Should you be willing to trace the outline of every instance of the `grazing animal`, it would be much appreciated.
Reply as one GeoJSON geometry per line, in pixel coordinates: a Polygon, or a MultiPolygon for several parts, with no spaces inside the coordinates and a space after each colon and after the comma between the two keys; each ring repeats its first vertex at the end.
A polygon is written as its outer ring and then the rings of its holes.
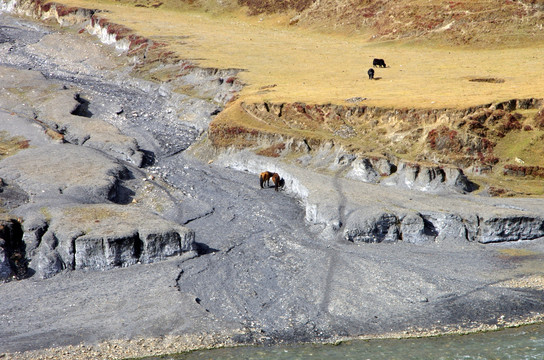
{"type": "Polygon", "coordinates": [[[272,175],[272,179],[274,183],[275,191],[279,191],[279,187],[283,187],[285,183],[284,179],[279,176],[279,174],[275,173],[272,175]]]}
{"type": "Polygon", "coordinates": [[[260,181],[260,185],[263,189],[265,184],[268,188],[270,186],[269,184],[270,180],[272,180],[274,184],[275,191],[279,191],[279,187],[283,187],[285,183],[284,179],[282,179],[279,175],[279,174],[268,171],[266,171],[261,173],[259,177],[260,181]]]}
{"type": "Polygon", "coordinates": [[[260,187],[263,188],[265,187],[263,186],[265,183],[268,188],[269,186],[269,182],[272,177],[274,174],[273,172],[265,171],[266,172],[262,172],[259,177],[260,181],[260,187]]]}
{"type": "Polygon", "coordinates": [[[379,59],[375,58],[373,61],[373,66],[376,67],[383,67],[385,68],[386,66],[385,61],[383,59],[379,59]]]}
{"type": "Polygon", "coordinates": [[[374,77],[374,69],[370,68],[368,71],[368,75],[370,80],[372,80],[374,77]]]}

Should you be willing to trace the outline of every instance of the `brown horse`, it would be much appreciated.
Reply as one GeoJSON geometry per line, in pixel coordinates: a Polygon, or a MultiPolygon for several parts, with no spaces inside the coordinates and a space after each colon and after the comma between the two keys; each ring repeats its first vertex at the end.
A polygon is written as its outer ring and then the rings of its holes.
{"type": "Polygon", "coordinates": [[[274,183],[275,191],[278,191],[279,189],[279,187],[283,187],[285,182],[284,183],[284,179],[279,176],[279,174],[275,173],[272,175],[272,179],[274,183]]]}
{"type": "Polygon", "coordinates": [[[267,171],[261,173],[259,178],[260,180],[260,187],[263,188],[265,187],[263,186],[266,182],[266,186],[269,187],[269,182],[272,177],[274,174],[274,173],[267,171]]]}
{"type": "Polygon", "coordinates": [[[271,186],[269,184],[270,180],[272,180],[274,184],[275,191],[279,191],[279,187],[283,187],[285,182],[279,175],[279,174],[268,171],[266,171],[261,173],[259,178],[260,180],[260,184],[261,188],[264,188],[265,183],[267,187],[271,186]]]}

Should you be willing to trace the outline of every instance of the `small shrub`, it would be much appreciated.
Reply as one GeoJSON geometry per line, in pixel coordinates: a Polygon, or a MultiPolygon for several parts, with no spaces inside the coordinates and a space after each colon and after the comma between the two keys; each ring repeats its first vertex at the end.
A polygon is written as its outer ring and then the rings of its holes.
{"type": "Polygon", "coordinates": [[[63,5],[57,4],[56,5],[56,10],[59,17],[61,17],[74,13],[76,13],[78,9],[75,7],[68,7],[63,5]]]}
{"type": "Polygon", "coordinates": [[[499,188],[492,186],[490,186],[488,190],[489,194],[494,197],[499,197],[506,194],[507,192],[507,190],[503,188],[499,188]]]}
{"type": "Polygon", "coordinates": [[[535,126],[539,129],[544,129],[544,108],[542,108],[535,116],[534,120],[535,122],[535,126]]]}
{"type": "Polygon", "coordinates": [[[505,117],[502,124],[501,123],[500,129],[504,132],[508,132],[514,130],[519,130],[522,128],[522,124],[519,122],[518,117],[512,114],[509,114],[505,116],[505,117]]]}
{"type": "Polygon", "coordinates": [[[438,150],[461,151],[462,147],[461,141],[458,137],[458,131],[452,130],[445,126],[442,126],[438,128],[430,131],[427,136],[427,141],[429,145],[432,150],[438,150]]]}
{"type": "Polygon", "coordinates": [[[492,152],[496,144],[487,138],[483,138],[480,140],[483,151],[492,152]]]}

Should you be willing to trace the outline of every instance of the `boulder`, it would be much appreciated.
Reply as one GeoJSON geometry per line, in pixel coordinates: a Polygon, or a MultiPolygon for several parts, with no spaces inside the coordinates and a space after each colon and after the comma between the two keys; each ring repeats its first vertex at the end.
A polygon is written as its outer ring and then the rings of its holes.
{"type": "Polygon", "coordinates": [[[493,217],[480,219],[480,230],[477,239],[480,243],[487,243],[508,241],[525,240],[529,240],[544,237],[544,218],[537,216],[510,216],[508,217],[493,217]]]}
{"type": "MultiPolygon", "coordinates": [[[[31,260],[30,266],[42,278],[50,277],[63,270],[100,270],[133,265],[137,263],[149,263],[185,253],[196,255],[194,232],[176,223],[164,219],[145,210],[129,205],[105,204],[92,204],[88,205],[70,204],[49,208],[44,211],[51,215],[45,232],[39,240],[39,245],[31,260]]],[[[34,239],[30,235],[27,239],[34,239]]]]}
{"type": "Polygon", "coordinates": [[[344,229],[344,239],[353,242],[375,243],[386,242],[394,242],[400,239],[399,219],[394,214],[382,212],[383,213],[375,213],[358,210],[358,211],[350,216],[350,220],[346,225],[344,229]]]}
{"type": "Polygon", "coordinates": [[[348,172],[347,177],[369,183],[376,183],[380,181],[380,176],[374,168],[374,167],[370,160],[366,158],[361,158],[356,160],[352,164],[352,169],[348,172]]]}
{"type": "Polygon", "coordinates": [[[424,218],[421,214],[417,213],[409,213],[401,219],[400,230],[401,236],[403,241],[410,243],[419,244],[434,241],[438,234],[432,222],[424,218]]]}

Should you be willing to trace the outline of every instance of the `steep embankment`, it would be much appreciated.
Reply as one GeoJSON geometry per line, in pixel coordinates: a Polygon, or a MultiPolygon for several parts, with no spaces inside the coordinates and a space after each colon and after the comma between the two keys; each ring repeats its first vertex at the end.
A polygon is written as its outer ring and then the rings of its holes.
{"type": "MultiPolygon", "coordinates": [[[[292,158],[306,154],[313,154],[325,144],[334,147],[352,161],[357,158],[367,158],[373,162],[382,159],[393,165],[395,170],[385,170],[370,166],[368,170],[385,179],[405,162],[424,167],[456,167],[462,169],[471,179],[479,184],[480,190],[488,190],[491,195],[522,195],[541,194],[540,178],[543,153],[537,146],[544,135],[542,99],[523,99],[496,103],[463,109],[400,109],[382,108],[359,105],[315,105],[300,103],[265,103],[259,104],[239,102],[227,108],[210,126],[209,137],[215,147],[227,147],[250,148],[260,155],[271,157],[287,157],[292,158]]],[[[360,180],[365,180],[369,175],[363,175],[360,180]]]]}

